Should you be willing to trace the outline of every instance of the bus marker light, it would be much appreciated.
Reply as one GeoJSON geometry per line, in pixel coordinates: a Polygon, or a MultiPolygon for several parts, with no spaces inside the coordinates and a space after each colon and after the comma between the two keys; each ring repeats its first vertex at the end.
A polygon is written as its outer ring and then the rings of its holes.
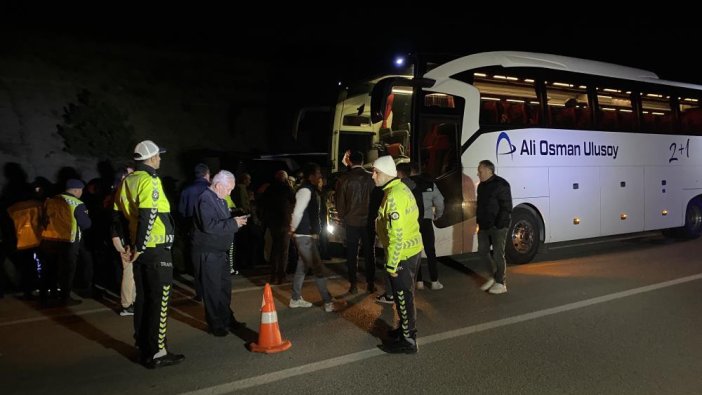
{"type": "Polygon", "coordinates": [[[627,218],[627,214],[625,213],[621,213],[620,215],[620,219],[622,220],[626,220],[627,218]]]}
{"type": "Polygon", "coordinates": [[[576,225],[580,224],[580,218],[576,217],[573,220],[573,224],[576,225]]]}
{"type": "Polygon", "coordinates": [[[662,216],[666,216],[668,214],[668,210],[665,209],[661,211],[662,216]]]}

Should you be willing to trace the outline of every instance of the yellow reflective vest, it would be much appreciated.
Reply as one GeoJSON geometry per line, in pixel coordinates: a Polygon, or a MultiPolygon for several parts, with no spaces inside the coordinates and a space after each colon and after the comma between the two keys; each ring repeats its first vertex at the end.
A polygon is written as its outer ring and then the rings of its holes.
{"type": "Polygon", "coordinates": [[[400,261],[407,259],[421,252],[423,248],[422,240],[419,228],[419,210],[412,192],[400,179],[393,179],[383,187],[384,195],[375,223],[377,236],[386,250],[386,270],[390,273],[396,273],[400,261]]]}
{"type": "Polygon", "coordinates": [[[170,205],[163,191],[161,180],[155,173],[151,174],[141,169],[130,174],[122,181],[117,192],[117,198],[114,205],[114,210],[121,212],[128,222],[130,238],[136,250],[142,252],[147,248],[152,248],[162,244],[172,245],[174,238],[174,228],[170,213],[170,205]]]}
{"type": "Polygon", "coordinates": [[[75,212],[76,207],[82,204],[81,200],[69,194],[60,194],[46,200],[44,207],[44,228],[42,232],[42,239],[55,241],[70,242],[80,241],[81,237],[80,229],[78,227],[75,212]]]}

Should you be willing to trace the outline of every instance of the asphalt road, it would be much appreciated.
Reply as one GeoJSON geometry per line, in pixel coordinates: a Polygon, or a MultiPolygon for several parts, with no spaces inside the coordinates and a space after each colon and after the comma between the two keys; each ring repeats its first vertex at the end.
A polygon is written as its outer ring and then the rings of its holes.
{"type": "MultiPolygon", "coordinates": [[[[233,307],[238,319],[248,322],[249,328],[221,339],[207,334],[202,305],[191,301],[192,289],[178,281],[169,326],[169,349],[187,355],[181,365],[150,371],[135,363],[130,318],[117,316],[114,298],[98,302],[90,300],[69,309],[38,309],[34,303],[8,296],[0,300],[0,394],[109,394],[340,393],[512,393],[535,394],[553,393],[680,394],[702,392],[702,339],[700,335],[702,303],[702,240],[678,242],[654,235],[636,239],[580,245],[560,245],[539,256],[532,264],[508,267],[508,294],[492,296],[477,289],[484,279],[478,256],[468,255],[444,260],[439,268],[443,291],[418,290],[419,353],[415,355],[386,355],[377,347],[394,321],[393,307],[376,304],[363,290],[356,296],[343,295],[348,285],[340,276],[330,280],[330,291],[349,303],[341,312],[325,313],[313,282],[305,284],[304,297],[317,305],[309,309],[289,309],[290,284],[273,287],[282,335],[293,342],[290,351],[272,355],[250,353],[244,345],[257,339],[264,276],[234,277],[233,307]]],[[[334,271],[343,273],[343,261],[327,265],[334,271]]]]}

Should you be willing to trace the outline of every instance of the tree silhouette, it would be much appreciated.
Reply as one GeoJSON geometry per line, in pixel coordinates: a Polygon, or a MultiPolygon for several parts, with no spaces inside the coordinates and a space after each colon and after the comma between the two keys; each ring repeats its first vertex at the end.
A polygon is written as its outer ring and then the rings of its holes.
{"type": "Polygon", "coordinates": [[[118,159],[128,159],[134,146],[134,127],[129,123],[127,113],[121,111],[118,107],[86,89],[77,94],[77,102],[64,107],[63,124],[57,125],[58,132],[64,139],[66,152],[76,155],[118,159]]]}

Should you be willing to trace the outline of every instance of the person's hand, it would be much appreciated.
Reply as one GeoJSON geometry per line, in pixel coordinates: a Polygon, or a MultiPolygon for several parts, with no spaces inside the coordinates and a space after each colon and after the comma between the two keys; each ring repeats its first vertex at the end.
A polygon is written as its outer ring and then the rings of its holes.
{"type": "Polygon", "coordinates": [[[122,262],[125,266],[130,263],[131,255],[131,249],[129,245],[125,246],[124,247],[122,252],[120,252],[120,257],[122,262]]]}
{"type": "Polygon", "coordinates": [[[238,216],[233,218],[236,220],[238,226],[241,227],[247,224],[248,216],[238,216]]]}
{"type": "Polygon", "coordinates": [[[388,273],[391,277],[396,278],[398,275],[398,273],[396,272],[388,272],[388,273]]]}
{"type": "Polygon", "coordinates": [[[131,256],[129,259],[129,263],[132,263],[136,261],[141,254],[141,252],[136,251],[136,248],[135,250],[131,252],[131,256]]]}
{"type": "Polygon", "coordinates": [[[344,165],[348,167],[351,166],[350,157],[351,152],[350,150],[346,150],[343,157],[342,162],[344,165]]]}
{"type": "Polygon", "coordinates": [[[116,236],[111,238],[114,247],[118,253],[122,254],[125,252],[125,249],[120,238],[116,236]]]}

